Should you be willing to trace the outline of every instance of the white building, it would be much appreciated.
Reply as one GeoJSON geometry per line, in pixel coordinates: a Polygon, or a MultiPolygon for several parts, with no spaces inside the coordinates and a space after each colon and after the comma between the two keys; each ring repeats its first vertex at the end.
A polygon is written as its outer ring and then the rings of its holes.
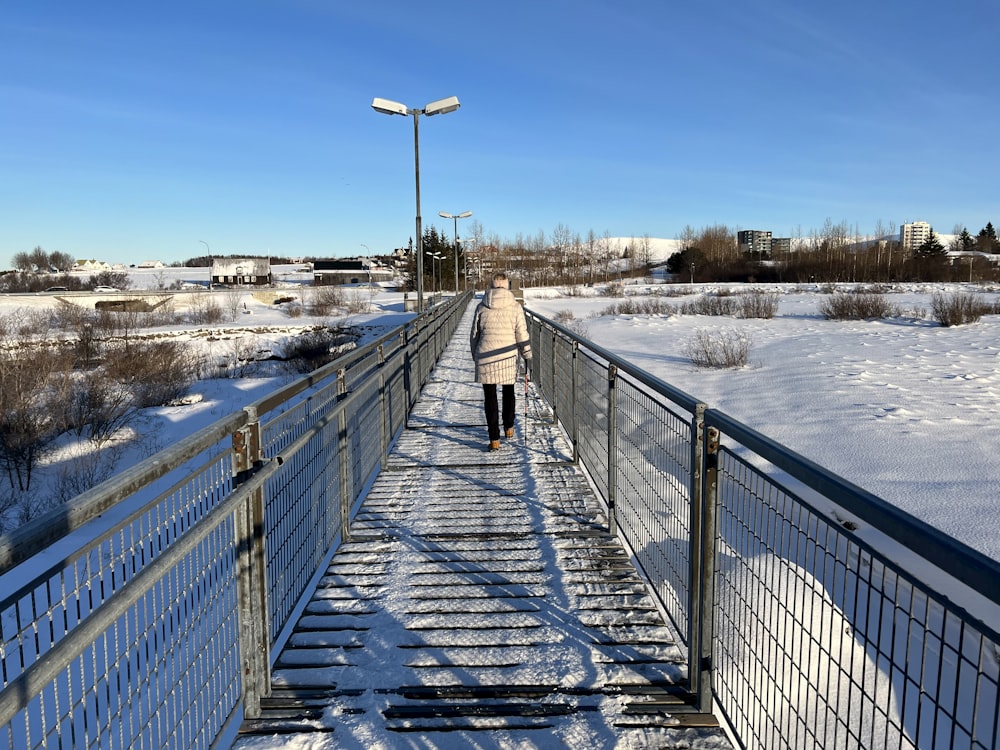
{"type": "Polygon", "coordinates": [[[245,258],[239,259],[225,258],[213,260],[211,275],[211,280],[213,284],[241,286],[265,286],[273,283],[269,258],[245,258]]]}
{"type": "Polygon", "coordinates": [[[912,252],[914,251],[930,238],[931,228],[928,222],[916,222],[903,224],[900,228],[900,243],[903,249],[912,252]]]}
{"type": "Polygon", "coordinates": [[[71,270],[78,272],[90,272],[90,273],[110,271],[111,267],[107,262],[90,259],[76,260],[76,262],[71,270]]]}

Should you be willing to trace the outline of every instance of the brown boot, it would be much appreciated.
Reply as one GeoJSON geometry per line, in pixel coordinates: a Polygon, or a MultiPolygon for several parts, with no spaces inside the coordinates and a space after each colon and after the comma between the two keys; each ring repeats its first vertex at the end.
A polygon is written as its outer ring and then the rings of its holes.
{"type": "Polygon", "coordinates": [[[491,440],[489,444],[489,451],[498,451],[500,448],[500,440],[491,440]]]}
{"type": "Polygon", "coordinates": [[[505,433],[506,439],[510,439],[514,437],[514,427],[510,427],[506,429],[505,433]]]}

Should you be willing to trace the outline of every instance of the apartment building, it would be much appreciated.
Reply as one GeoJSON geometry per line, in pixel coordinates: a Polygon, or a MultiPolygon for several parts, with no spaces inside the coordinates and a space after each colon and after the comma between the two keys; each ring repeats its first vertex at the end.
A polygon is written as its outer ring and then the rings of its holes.
{"type": "Polygon", "coordinates": [[[772,248],[772,232],[759,230],[740,230],[737,235],[738,243],[740,251],[750,254],[765,255],[770,255],[772,248]]]}
{"type": "Polygon", "coordinates": [[[930,238],[931,228],[928,222],[921,222],[906,223],[900,226],[900,244],[904,250],[912,252],[914,251],[930,238]]]}

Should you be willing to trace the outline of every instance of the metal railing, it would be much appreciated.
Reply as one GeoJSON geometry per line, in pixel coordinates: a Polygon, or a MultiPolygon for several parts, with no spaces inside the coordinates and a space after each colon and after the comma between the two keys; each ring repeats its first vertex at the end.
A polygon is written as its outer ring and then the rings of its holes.
{"type": "Polygon", "coordinates": [[[738,743],[744,748],[998,748],[1000,739],[1000,564],[549,320],[529,312],[534,379],[572,443],[574,453],[608,508],[608,513],[689,653],[688,700],[698,710],[714,712],[726,721],[738,743]]]}
{"type": "Polygon", "coordinates": [[[349,518],[381,466],[416,397],[466,309],[470,295],[462,295],[223,419],[87,492],[52,513],[0,539],[0,746],[14,750],[44,747],[210,747],[232,731],[242,716],[255,717],[270,688],[270,665],[301,601],[321,567],[349,532],[349,518]]]}

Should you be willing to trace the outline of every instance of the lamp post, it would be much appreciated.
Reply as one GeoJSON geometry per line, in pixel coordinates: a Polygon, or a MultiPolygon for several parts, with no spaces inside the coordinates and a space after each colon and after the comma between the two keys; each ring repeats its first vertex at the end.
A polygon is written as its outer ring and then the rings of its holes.
{"type": "Polygon", "coordinates": [[[435,287],[435,291],[440,291],[441,284],[440,277],[441,262],[445,259],[444,255],[436,252],[434,253],[426,253],[432,260],[432,281],[434,281],[435,287]],[[434,261],[438,261],[437,270],[435,272],[434,261]]]}
{"type": "Polygon", "coordinates": [[[416,211],[417,296],[417,312],[422,312],[424,308],[423,299],[423,263],[422,226],[420,202],[419,143],[419,118],[421,114],[428,116],[439,114],[446,114],[459,109],[460,103],[457,97],[454,96],[434,101],[426,105],[423,109],[407,107],[401,103],[376,97],[372,101],[372,108],[381,113],[391,115],[409,115],[413,116],[414,132],[414,147],[416,211]]]}
{"type": "Polygon", "coordinates": [[[208,243],[203,240],[199,240],[199,242],[205,245],[207,250],[209,266],[209,288],[211,291],[213,281],[212,280],[212,266],[211,251],[208,243]]]}
{"type": "Polygon", "coordinates": [[[472,211],[466,211],[459,214],[452,214],[442,211],[438,215],[444,218],[452,218],[454,223],[454,251],[455,291],[456,297],[459,291],[458,278],[458,245],[457,222],[459,218],[467,218],[472,215],[472,211]]]}

